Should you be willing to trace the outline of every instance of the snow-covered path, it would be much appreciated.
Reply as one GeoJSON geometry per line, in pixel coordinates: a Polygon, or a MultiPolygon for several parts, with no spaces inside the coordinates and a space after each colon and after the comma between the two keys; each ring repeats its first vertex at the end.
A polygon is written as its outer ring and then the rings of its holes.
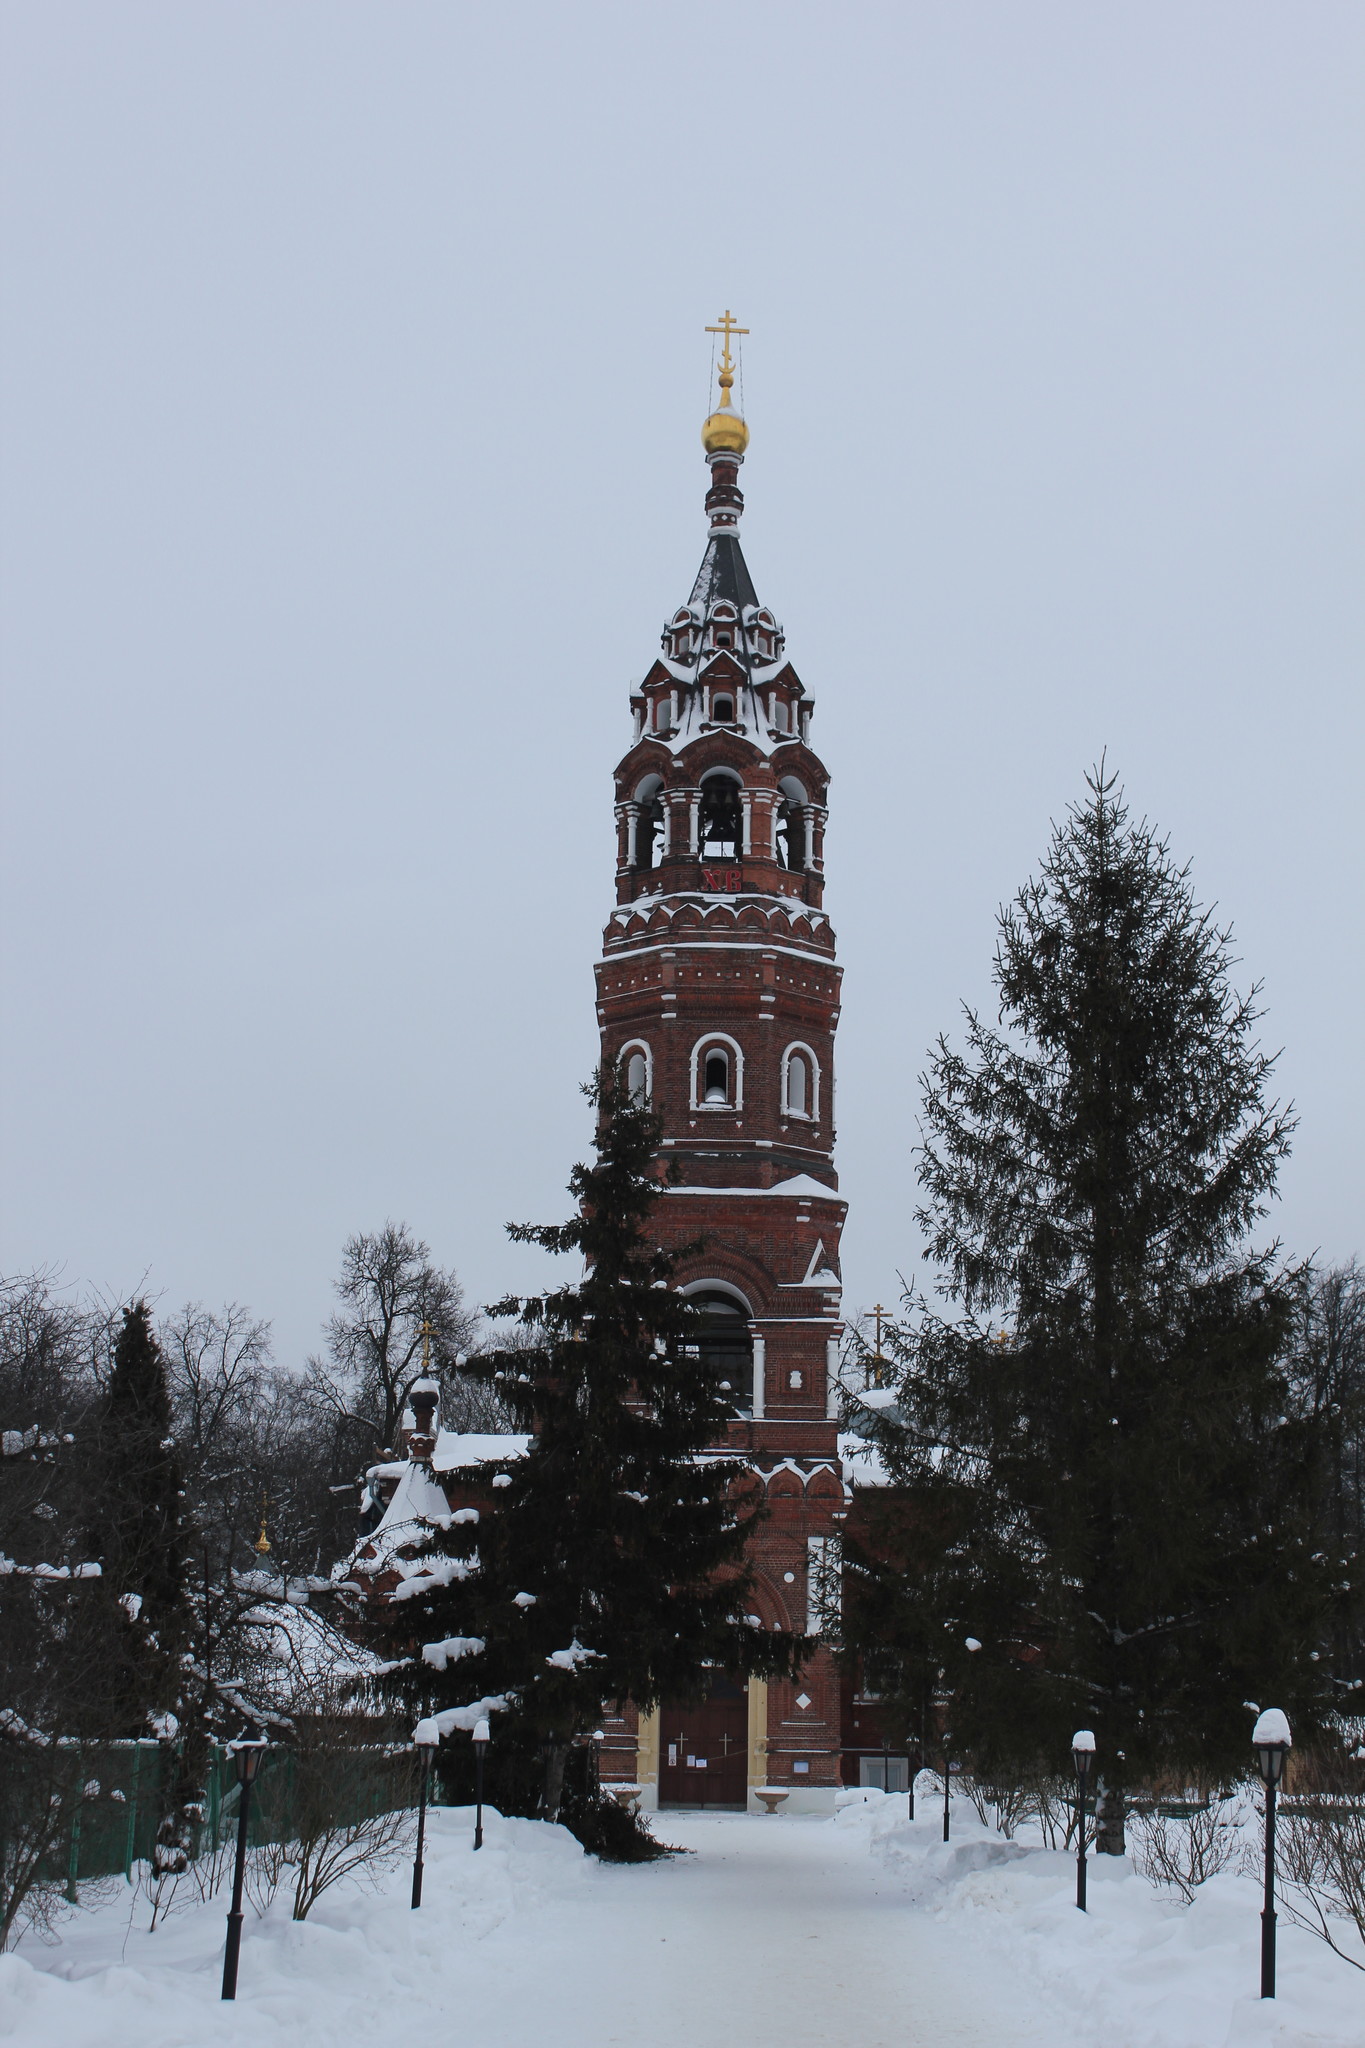
{"type": "MultiPolygon", "coordinates": [[[[752,2041],[826,2048],[857,2043],[859,2048],[1000,2048],[1051,2038],[1040,2013],[1027,2011],[963,1928],[948,1929],[907,1905],[905,1890],[869,1853],[865,1834],[808,1819],[660,1814],[656,1833],[696,1853],[642,1870],[598,1868],[589,1897],[548,1907],[511,1939],[533,1941],[537,1965],[562,1989],[555,2028],[557,2048],[616,2043],[682,2048],[739,2029],[752,2041]]],[[[534,1980],[509,1981],[510,1955],[496,1935],[482,1946],[480,1982],[468,2006],[472,2038],[493,2048],[520,2048],[538,2039],[545,1987],[534,1980]]]]}

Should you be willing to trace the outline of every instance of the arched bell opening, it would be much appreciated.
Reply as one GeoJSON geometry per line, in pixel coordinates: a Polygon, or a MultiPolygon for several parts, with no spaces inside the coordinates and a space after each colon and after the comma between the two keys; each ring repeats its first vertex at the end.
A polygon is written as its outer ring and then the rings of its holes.
{"type": "Polygon", "coordinates": [[[633,866],[638,870],[648,870],[656,866],[664,851],[664,816],[662,798],[662,778],[655,773],[644,777],[634,793],[637,810],[635,826],[635,846],[633,866]]]}
{"type": "Polygon", "coordinates": [[[779,861],[787,869],[794,872],[803,871],[807,864],[808,839],[807,828],[807,806],[809,800],[805,788],[797,778],[788,775],[779,782],[780,795],[776,841],[779,861]]]}
{"type": "Polygon", "coordinates": [[[699,851],[702,858],[732,860],[739,857],[743,839],[743,825],[740,778],[733,770],[719,768],[708,772],[701,781],[699,828],[699,851]]]}
{"type": "Polygon", "coordinates": [[[704,1282],[686,1290],[690,1303],[701,1312],[701,1330],[686,1350],[713,1379],[731,1415],[737,1419],[751,1417],[754,1409],[754,1352],[747,1306],[730,1290],[704,1282]]]}

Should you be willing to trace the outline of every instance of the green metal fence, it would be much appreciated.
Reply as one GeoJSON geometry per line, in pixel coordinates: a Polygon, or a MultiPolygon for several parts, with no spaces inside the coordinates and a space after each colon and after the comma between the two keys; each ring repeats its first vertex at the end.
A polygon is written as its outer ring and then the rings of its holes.
{"type": "MultiPolygon", "coordinates": [[[[63,1801],[70,1813],[64,1841],[45,1858],[49,1878],[64,1879],[70,1893],[81,1880],[120,1874],[131,1880],[135,1864],[151,1858],[160,1821],[171,1805],[180,1761],[176,1745],[149,1740],[60,1745],[70,1764],[63,1801]]],[[[416,1776],[412,1753],[385,1747],[298,1751],[281,1745],[263,1752],[253,1793],[248,1838],[253,1846],[292,1841],[322,1825],[343,1827],[416,1803],[416,1776]]],[[[222,1744],[211,1745],[200,1814],[193,1828],[192,1854],[209,1855],[236,1834],[239,1793],[233,1756],[222,1744]]],[[[5,1759],[8,1801],[51,1797],[52,1759],[31,1758],[12,1748],[5,1759]],[[33,1774],[31,1789],[21,1782],[25,1772],[33,1774]]]]}

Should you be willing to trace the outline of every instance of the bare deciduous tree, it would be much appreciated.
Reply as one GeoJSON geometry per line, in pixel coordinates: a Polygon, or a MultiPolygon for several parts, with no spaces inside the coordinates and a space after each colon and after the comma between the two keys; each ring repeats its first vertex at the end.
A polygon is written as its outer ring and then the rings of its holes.
{"type": "Polygon", "coordinates": [[[455,1274],[432,1263],[429,1247],[404,1224],[390,1222],[374,1233],[356,1233],[346,1241],[336,1290],[342,1305],[326,1325],[327,1358],[309,1360],[310,1382],[318,1398],[369,1435],[371,1449],[394,1447],[408,1390],[423,1369],[424,1341],[428,1349],[430,1374],[440,1384],[446,1416],[459,1422],[479,1391],[460,1372],[462,1358],[474,1340],[478,1318],[467,1309],[455,1274]]]}

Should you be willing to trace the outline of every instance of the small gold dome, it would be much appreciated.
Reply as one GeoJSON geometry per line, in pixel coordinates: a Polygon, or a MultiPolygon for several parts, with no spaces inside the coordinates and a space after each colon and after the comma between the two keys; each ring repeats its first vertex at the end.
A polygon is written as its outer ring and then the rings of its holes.
{"type": "Polygon", "coordinates": [[[743,455],[749,442],[749,431],[743,419],[727,407],[711,414],[704,424],[701,438],[707,455],[725,452],[743,455]]]}

